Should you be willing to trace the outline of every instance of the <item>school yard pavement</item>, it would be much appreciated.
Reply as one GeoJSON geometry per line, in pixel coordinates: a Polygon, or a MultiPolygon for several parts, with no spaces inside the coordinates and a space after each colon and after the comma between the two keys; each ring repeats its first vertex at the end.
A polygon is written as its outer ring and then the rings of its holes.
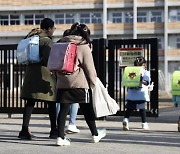
{"type": "Polygon", "coordinates": [[[67,137],[71,138],[71,145],[62,147],[56,146],[56,140],[50,139],[48,138],[49,134],[49,121],[47,115],[41,115],[33,114],[30,123],[30,128],[32,132],[37,138],[33,140],[29,141],[20,140],[17,138],[19,130],[21,129],[22,118],[22,114],[13,114],[12,118],[8,118],[7,114],[0,114],[0,154],[66,154],[180,154],[180,132],[177,131],[177,121],[180,114],[180,107],[176,108],[168,108],[160,109],[160,116],[157,118],[148,117],[147,119],[151,130],[142,130],[141,128],[140,117],[134,117],[130,118],[130,131],[122,131],[122,121],[123,117],[108,116],[106,120],[98,120],[96,125],[100,128],[104,128],[103,127],[107,129],[107,136],[98,143],[95,144],[90,142],[91,138],[90,132],[82,116],[78,115],[76,123],[81,132],[77,134],[68,134],[67,137]]]}

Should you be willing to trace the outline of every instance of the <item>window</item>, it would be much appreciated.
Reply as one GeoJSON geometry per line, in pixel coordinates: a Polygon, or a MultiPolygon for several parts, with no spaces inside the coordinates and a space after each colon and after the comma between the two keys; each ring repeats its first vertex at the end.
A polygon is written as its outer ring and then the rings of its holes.
{"type": "Polygon", "coordinates": [[[35,25],[40,25],[41,21],[44,19],[44,15],[35,15],[35,25]]]}
{"type": "Polygon", "coordinates": [[[162,40],[160,37],[158,40],[158,49],[163,49],[162,40]]]}
{"type": "Polygon", "coordinates": [[[177,14],[177,21],[180,21],[180,11],[178,11],[177,14]]]}
{"type": "Polygon", "coordinates": [[[56,14],[55,17],[55,23],[58,24],[71,24],[75,22],[75,14],[71,13],[62,13],[60,14],[56,14]]]}
{"type": "Polygon", "coordinates": [[[10,25],[20,25],[20,16],[18,15],[10,15],[10,25]]]}
{"type": "Polygon", "coordinates": [[[65,23],[64,20],[64,14],[56,14],[55,17],[55,23],[58,24],[64,24],[65,23]]]}
{"type": "Polygon", "coordinates": [[[175,10],[171,10],[169,14],[169,20],[172,21],[180,21],[180,11],[175,10]]]}
{"type": "Polygon", "coordinates": [[[159,12],[151,12],[151,17],[150,18],[151,22],[162,22],[162,12],[158,11],[159,12]]]}
{"type": "Polygon", "coordinates": [[[169,14],[169,20],[172,21],[176,21],[177,11],[175,10],[171,10],[169,14]]]}
{"type": "Polygon", "coordinates": [[[81,13],[80,16],[80,23],[86,23],[84,24],[89,23],[90,23],[90,13],[81,13]]]}
{"type": "Polygon", "coordinates": [[[176,41],[177,49],[180,49],[180,37],[179,38],[178,37],[176,41]]]}
{"type": "Polygon", "coordinates": [[[65,20],[66,25],[67,24],[71,24],[75,22],[75,14],[71,14],[67,13],[65,17],[66,17],[65,20]]]}
{"type": "Polygon", "coordinates": [[[0,15],[0,25],[8,25],[9,24],[8,19],[8,15],[0,15]]]}
{"type": "Polygon", "coordinates": [[[34,21],[33,16],[34,15],[25,15],[24,18],[25,22],[24,20],[26,26],[27,25],[33,25],[34,22],[32,21],[34,21]]]}
{"type": "Polygon", "coordinates": [[[112,22],[115,23],[122,23],[122,12],[115,12],[117,13],[112,13],[112,22]]]}
{"type": "Polygon", "coordinates": [[[145,12],[138,12],[137,15],[137,22],[147,22],[147,13],[145,12]]]}
{"type": "Polygon", "coordinates": [[[92,13],[91,16],[92,23],[102,23],[102,20],[101,13],[92,13]]]}
{"type": "Polygon", "coordinates": [[[126,12],[125,15],[125,23],[133,23],[133,13],[131,12],[126,12]]]}

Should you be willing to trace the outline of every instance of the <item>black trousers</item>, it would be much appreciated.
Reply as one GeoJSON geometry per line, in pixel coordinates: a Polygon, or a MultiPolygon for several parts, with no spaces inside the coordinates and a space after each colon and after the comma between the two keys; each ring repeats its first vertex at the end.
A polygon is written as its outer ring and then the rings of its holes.
{"type": "MultiPolygon", "coordinates": [[[[79,103],[80,109],[82,112],[85,118],[85,120],[91,132],[91,134],[97,136],[98,134],[96,127],[95,120],[96,118],[93,110],[92,103],[79,103]]],[[[63,140],[65,135],[64,132],[65,124],[67,115],[69,111],[70,107],[70,103],[61,103],[61,107],[58,117],[58,137],[61,137],[63,140]]]]}
{"type": "MultiPolygon", "coordinates": [[[[146,110],[144,109],[140,109],[139,112],[141,117],[142,123],[145,123],[146,121],[146,110]]],[[[127,108],[126,112],[125,110],[125,114],[124,118],[129,118],[131,113],[132,113],[133,109],[129,108],[127,108]]]]}
{"type": "MultiPolygon", "coordinates": [[[[32,99],[27,100],[27,103],[26,103],[23,115],[23,120],[22,129],[27,130],[28,130],[30,120],[32,112],[34,108],[35,103],[36,101],[32,99]]],[[[50,121],[51,129],[52,130],[56,129],[56,103],[54,102],[45,101],[47,102],[44,102],[48,104],[48,109],[50,121]]]]}

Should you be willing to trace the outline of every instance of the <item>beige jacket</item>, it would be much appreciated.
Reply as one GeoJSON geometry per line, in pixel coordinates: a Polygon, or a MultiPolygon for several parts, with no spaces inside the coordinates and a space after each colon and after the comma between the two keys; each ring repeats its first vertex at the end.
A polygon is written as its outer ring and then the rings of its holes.
{"type": "Polygon", "coordinates": [[[82,88],[89,89],[89,85],[92,86],[96,85],[95,84],[95,81],[97,76],[96,72],[92,55],[91,50],[89,46],[83,38],[79,36],[74,36],[70,35],[72,36],[67,36],[62,39],[61,42],[73,42],[78,44],[77,51],[77,55],[75,64],[75,68],[77,68],[77,69],[73,74],[69,75],[62,75],[57,73],[57,88],[62,88],[60,89],[69,88],[82,88]]]}

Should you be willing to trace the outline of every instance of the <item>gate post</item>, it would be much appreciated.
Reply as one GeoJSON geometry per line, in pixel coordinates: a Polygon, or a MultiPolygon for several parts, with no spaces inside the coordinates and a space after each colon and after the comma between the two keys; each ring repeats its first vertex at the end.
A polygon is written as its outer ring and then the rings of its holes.
{"type": "Polygon", "coordinates": [[[106,85],[106,39],[102,38],[100,39],[94,39],[93,42],[93,50],[92,55],[93,53],[93,58],[97,74],[97,75],[101,81],[104,85],[105,87],[106,85]]]}
{"type": "Polygon", "coordinates": [[[154,61],[152,62],[151,63],[151,71],[153,71],[153,73],[151,73],[151,79],[154,83],[154,87],[152,92],[151,90],[151,97],[150,95],[151,99],[150,97],[152,103],[151,104],[151,111],[155,116],[159,116],[159,108],[158,87],[159,87],[158,84],[158,42],[157,38],[153,38],[152,40],[151,38],[151,61],[154,61]]]}
{"type": "Polygon", "coordinates": [[[113,40],[109,40],[108,45],[108,50],[109,48],[108,53],[108,92],[111,97],[114,98],[114,83],[115,73],[114,75],[115,70],[114,59],[115,61],[114,56],[114,48],[115,50],[114,42],[113,40]]]}

